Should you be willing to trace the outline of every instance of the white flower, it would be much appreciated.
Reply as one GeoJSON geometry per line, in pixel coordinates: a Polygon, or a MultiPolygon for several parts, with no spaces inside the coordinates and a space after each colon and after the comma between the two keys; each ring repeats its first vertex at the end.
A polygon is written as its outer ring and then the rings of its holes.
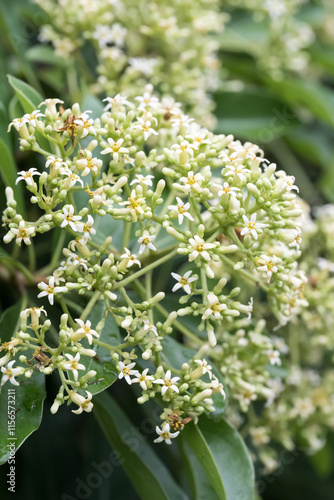
{"type": "Polygon", "coordinates": [[[218,193],[218,196],[222,196],[224,194],[230,194],[228,195],[236,196],[237,192],[241,190],[240,189],[235,187],[230,187],[228,183],[226,182],[225,181],[223,185],[220,189],[218,193]]]}
{"type": "Polygon", "coordinates": [[[174,211],[178,213],[178,221],[180,225],[183,223],[183,218],[185,217],[192,221],[194,221],[194,219],[190,213],[188,213],[188,209],[190,208],[190,203],[188,202],[184,204],[182,200],[178,197],[176,197],[177,203],[177,205],[172,205],[168,206],[168,210],[174,211]]]}
{"type": "Polygon", "coordinates": [[[64,101],[61,100],[57,98],[47,98],[47,99],[39,104],[38,108],[39,108],[43,105],[45,105],[50,113],[53,115],[57,115],[57,111],[56,106],[58,104],[64,104],[64,101]]]}
{"type": "Polygon", "coordinates": [[[212,366],[207,363],[206,359],[201,359],[203,360],[194,360],[194,363],[198,364],[201,369],[202,375],[208,373],[210,379],[212,378],[212,374],[211,369],[212,371],[212,366]]]}
{"type": "Polygon", "coordinates": [[[89,118],[88,113],[91,113],[91,111],[85,111],[85,112],[81,114],[78,118],[74,120],[74,123],[78,126],[83,128],[83,130],[81,134],[81,140],[85,137],[90,133],[94,135],[96,135],[96,131],[94,127],[93,128],[94,123],[93,119],[89,118]]]}
{"type": "Polygon", "coordinates": [[[86,391],[87,397],[82,396],[77,393],[71,393],[70,397],[73,402],[80,407],[76,410],[72,410],[72,412],[76,414],[80,414],[84,411],[87,412],[91,412],[93,408],[93,403],[91,402],[92,396],[92,394],[88,391],[86,391]]]}
{"type": "Polygon", "coordinates": [[[178,162],[180,162],[180,156],[181,158],[185,156],[186,156],[186,160],[181,163],[185,164],[188,158],[188,156],[193,157],[194,155],[194,146],[187,141],[183,141],[179,144],[171,146],[174,151],[175,149],[175,155],[178,162]]]}
{"type": "Polygon", "coordinates": [[[144,331],[153,331],[153,332],[157,337],[158,335],[157,328],[153,325],[147,320],[146,320],[142,322],[144,322],[144,331]]]}
{"type": "Polygon", "coordinates": [[[200,182],[204,180],[203,176],[199,173],[198,173],[194,175],[193,171],[189,171],[187,177],[181,177],[179,181],[185,183],[185,192],[188,193],[192,189],[198,192],[198,193],[202,192],[202,189],[200,185],[200,182]]]}
{"type": "Polygon", "coordinates": [[[200,133],[202,131],[200,130],[197,134],[192,136],[193,141],[192,147],[197,150],[202,144],[208,144],[209,142],[209,140],[205,139],[207,136],[207,131],[200,133]]]}
{"type": "Polygon", "coordinates": [[[119,158],[119,154],[128,154],[129,152],[130,151],[126,148],[121,146],[123,145],[124,139],[119,139],[115,142],[112,138],[108,138],[109,147],[108,147],[102,151],[101,150],[101,154],[107,154],[112,153],[113,159],[116,163],[118,162],[119,158]]]}
{"type": "Polygon", "coordinates": [[[24,368],[22,367],[13,368],[13,364],[15,363],[15,360],[13,360],[8,363],[7,367],[1,366],[1,371],[3,374],[1,381],[1,386],[9,379],[10,383],[16,386],[19,386],[19,383],[15,380],[15,376],[22,374],[24,372],[24,368]]]}
{"type": "Polygon", "coordinates": [[[206,251],[215,248],[215,244],[211,243],[207,243],[201,238],[197,235],[195,235],[194,238],[190,238],[189,241],[190,244],[193,249],[189,256],[189,262],[193,261],[196,257],[201,256],[204,260],[209,261],[211,260],[210,254],[206,251]]]}
{"type": "Polygon", "coordinates": [[[270,364],[274,366],[274,365],[281,366],[282,363],[280,357],[280,352],[277,350],[270,349],[264,353],[268,356],[270,364]]]}
{"type": "Polygon", "coordinates": [[[225,399],[226,397],[226,393],[225,393],[223,385],[214,374],[210,383],[210,386],[213,391],[213,393],[217,393],[219,392],[225,399]]]}
{"type": "Polygon", "coordinates": [[[102,160],[95,158],[92,157],[92,152],[88,150],[84,150],[85,156],[84,158],[80,158],[80,159],[76,161],[76,165],[81,171],[82,169],[82,176],[86,176],[87,175],[91,172],[96,176],[97,176],[101,168],[103,163],[102,160]]]}
{"type": "Polygon", "coordinates": [[[257,262],[261,264],[261,265],[257,267],[258,272],[259,271],[265,272],[267,273],[268,283],[269,283],[273,273],[277,273],[278,268],[277,268],[276,264],[282,261],[280,259],[274,255],[272,256],[265,255],[261,255],[257,262]]]}
{"type": "Polygon", "coordinates": [[[132,381],[132,382],[137,383],[139,383],[143,390],[147,390],[147,382],[150,381],[154,380],[154,378],[153,376],[147,375],[149,369],[147,367],[141,374],[138,372],[137,378],[133,378],[132,381]]]}
{"type": "Polygon", "coordinates": [[[51,165],[52,168],[57,171],[57,170],[61,168],[62,164],[63,165],[67,166],[66,162],[61,158],[58,158],[54,156],[51,155],[47,157],[47,162],[46,160],[45,167],[47,168],[51,165]]]}
{"type": "Polygon", "coordinates": [[[253,213],[249,219],[247,216],[243,215],[243,219],[245,226],[242,230],[240,234],[243,235],[250,233],[256,241],[258,238],[258,230],[262,228],[267,227],[267,224],[256,222],[257,213],[253,213]]]}
{"type": "Polygon", "coordinates": [[[104,111],[106,111],[112,108],[119,107],[126,105],[131,106],[131,104],[127,101],[127,97],[117,94],[116,96],[112,98],[110,97],[105,98],[103,101],[103,102],[107,101],[109,103],[105,106],[104,111]]]}
{"type": "Polygon", "coordinates": [[[221,318],[221,311],[225,310],[227,306],[225,305],[227,304],[221,304],[218,298],[213,292],[209,292],[208,296],[207,297],[209,305],[209,306],[204,313],[202,317],[203,320],[207,319],[207,318],[213,314],[216,320],[222,319],[221,318]]]}
{"type": "Polygon", "coordinates": [[[47,296],[50,304],[53,305],[54,303],[54,294],[59,293],[63,293],[67,292],[67,288],[65,286],[55,287],[54,284],[55,279],[52,276],[49,280],[49,284],[47,284],[43,282],[39,283],[39,288],[43,290],[39,293],[37,297],[40,298],[46,296],[47,296]]]}
{"type": "Polygon", "coordinates": [[[132,217],[135,223],[137,220],[137,215],[144,215],[144,210],[141,206],[141,204],[145,202],[145,198],[143,197],[137,198],[136,190],[134,188],[131,192],[131,196],[129,197],[127,201],[120,202],[119,204],[124,206],[127,205],[132,217]]]}
{"type": "Polygon", "coordinates": [[[95,31],[92,35],[94,39],[95,38],[98,42],[101,49],[105,47],[110,43],[112,42],[112,34],[111,30],[109,26],[105,25],[98,24],[96,27],[95,31]]]}
{"type": "Polygon", "coordinates": [[[37,118],[46,116],[39,111],[40,110],[34,110],[33,112],[29,114],[25,114],[22,118],[26,120],[26,123],[31,123],[29,124],[36,128],[37,124],[37,118]]]}
{"type": "Polygon", "coordinates": [[[171,370],[167,370],[166,374],[164,379],[158,379],[154,380],[154,383],[160,384],[162,385],[161,392],[162,396],[164,396],[167,390],[170,389],[177,393],[180,392],[178,388],[175,384],[179,379],[180,381],[180,377],[175,377],[171,378],[171,370]]]}
{"type": "Polygon", "coordinates": [[[12,239],[16,237],[16,242],[20,247],[21,245],[22,240],[27,245],[31,245],[30,235],[32,235],[36,232],[34,227],[26,227],[25,225],[25,221],[21,220],[19,224],[18,228],[11,228],[9,232],[4,236],[4,241],[5,243],[9,243],[12,239]]]}
{"type": "Polygon", "coordinates": [[[172,433],[170,431],[170,425],[167,423],[165,423],[162,428],[162,431],[157,425],[156,427],[156,431],[159,436],[158,438],[154,440],[155,443],[159,443],[165,440],[166,444],[171,445],[171,438],[175,438],[179,435],[180,431],[179,431],[172,433]]]}
{"type": "Polygon", "coordinates": [[[135,362],[132,363],[126,366],[123,362],[119,361],[119,364],[118,362],[120,372],[118,376],[119,379],[125,378],[126,382],[131,386],[132,380],[130,379],[130,375],[133,375],[138,376],[139,371],[131,369],[135,366],[135,362]]]}
{"type": "Polygon", "coordinates": [[[91,323],[88,319],[85,324],[84,321],[80,319],[75,319],[75,320],[78,324],[80,328],[73,333],[71,335],[71,340],[76,341],[80,341],[83,337],[87,337],[89,343],[91,346],[93,339],[92,335],[93,336],[99,337],[99,335],[96,331],[91,328],[91,323]]]}
{"type": "Polygon", "coordinates": [[[41,173],[35,168],[31,168],[27,171],[22,171],[18,172],[18,177],[16,180],[15,184],[16,184],[21,180],[25,180],[27,184],[31,186],[32,185],[34,184],[33,177],[35,175],[39,175],[40,177],[41,173]]]}
{"type": "Polygon", "coordinates": [[[293,412],[295,416],[299,416],[303,419],[307,418],[314,413],[315,409],[311,399],[307,397],[305,398],[300,398],[296,399],[294,408],[294,412],[293,412]]]}
{"type": "Polygon", "coordinates": [[[243,182],[247,181],[246,180],[246,176],[244,175],[248,173],[251,172],[242,165],[236,166],[238,165],[227,165],[226,168],[225,176],[229,176],[231,175],[239,177],[239,179],[243,182]]]}
{"type": "Polygon", "coordinates": [[[77,215],[76,217],[74,214],[74,209],[73,205],[69,205],[69,210],[65,207],[63,207],[63,213],[65,217],[60,227],[63,228],[69,225],[73,231],[78,232],[82,232],[83,228],[83,224],[82,223],[76,224],[76,222],[82,219],[82,217],[77,215]]]}
{"type": "Polygon", "coordinates": [[[286,189],[286,191],[297,190],[295,191],[299,192],[299,188],[295,185],[294,186],[295,178],[296,177],[287,175],[285,171],[279,171],[275,174],[280,178],[279,180],[280,188],[282,189],[286,189]]]}
{"type": "Polygon", "coordinates": [[[79,363],[80,358],[80,354],[78,352],[75,357],[67,353],[65,355],[68,359],[70,361],[63,361],[62,364],[62,368],[68,371],[72,371],[73,373],[74,380],[77,381],[78,379],[78,370],[84,370],[86,369],[84,365],[79,363]]]}
{"type": "Polygon", "coordinates": [[[69,183],[69,184],[66,183],[69,188],[73,187],[78,181],[83,189],[84,185],[82,179],[76,174],[70,171],[69,169],[65,168],[61,168],[60,171],[61,175],[66,175],[70,182],[69,183]]]}
{"type": "Polygon", "coordinates": [[[149,77],[152,76],[155,67],[157,63],[158,62],[156,58],[131,57],[129,59],[129,63],[131,67],[132,67],[134,71],[137,71],[149,77]]]}
{"type": "Polygon", "coordinates": [[[195,277],[189,277],[192,273],[192,271],[187,271],[183,276],[179,276],[181,275],[171,272],[172,277],[178,281],[174,286],[172,290],[172,292],[174,292],[180,288],[182,287],[187,294],[191,294],[191,290],[189,284],[194,281],[195,281],[199,278],[195,277]]]}
{"type": "Polygon", "coordinates": [[[187,128],[188,128],[190,124],[194,121],[194,118],[189,118],[189,116],[187,115],[181,115],[171,120],[171,123],[173,127],[177,127],[180,128],[184,126],[187,128]]]}
{"type": "Polygon", "coordinates": [[[296,229],[292,229],[291,232],[293,233],[294,239],[289,245],[290,248],[296,247],[297,250],[299,250],[302,239],[301,236],[301,229],[297,228],[296,229]]]}
{"type": "Polygon", "coordinates": [[[39,323],[39,319],[41,315],[41,313],[44,313],[47,317],[47,312],[45,311],[43,306],[41,307],[31,307],[24,310],[24,314],[25,313],[27,317],[31,316],[31,325],[38,325],[39,323]]]}
{"type": "Polygon", "coordinates": [[[125,252],[125,254],[122,254],[121,257],[123,259],[128,259],[127,268],[133,267],[132,266],[133,264],[137,264],[140,268],[141,266],[141,262],[137,259],[135,254],[131,254],[130,250],[126,248],[124,248],[125,252]]]}
{"type": "Polygon", "coordinates": [[[85,270],[88,270],[88,265],[87,267],[88,261],[85,259],[80,257],[76,254],[74,253],[70,253],[68,258],[66,262],[66,264],[74,265],[78,265],[82,266],[85,270]]]}
{"type": "Polygon", "coordinates": [[[138,183],[139,184],[144,184],[148,186],[152,186],[152,182],[151,179],[154,179],[154,176],[152,175],[143,176],[142,174],[138,174],[134,177],[136,177],[136,179],[132,180],[130,184],[131,185],[138,183]]]}
{"type": "Polygon", "coordinates": [[[96,231],[93,226],[94,224],[94,220],[92,216],[88,214],[87,219],[87,223],[86,221],[83,225],[83,239],[86,244],[89,239],[91,234],[95,235],[96,233],[96,231]]]}
{"type": "Polygon", "coordinates": [[[143,236],[138,239],[138,241],[140,244],[139,254],[142,254],[145,250],[147,246],[149,248],[154,251],[158,250],[155,247],[152,242],[155,238],[157,236],[153,235],[149,235],[145,234],[143,236]]]}
{"type": "MultiPolygon", "coordinates": [[[[7,131],[8,132],[10,131],[12,126],[18,131],[22,126],[26,125],[27,121],[26,118],[22,117],[20,118],[15,118],[9,125],[7,131]]],[[[27,134],[28,136],[28,132],[27,130],[27,134]]]]}
{"type": "Polygon", "coordinates": [[[127,29],[118,23],[114,23],[112,26],[110,33],[111,42],[115,44],[117,46],[122,47],[124,44],[124,40],[127,33],[127,29]]]}
{"type": "Polygon", "coordinates": [[[136,125],[135,124],[134,128],[142,131],[144,136],[144,140],[146,141],[149,137],[151,135],[158,135],[158,132],[155,130],[151,128],[151,121],[147,120],[148,121],[144,121],[142,118],[138,117],[137,120],[140,123],[136,125]]]}
{"type": "Polygon", "coordinates": [[[143,96],[139,96],[135,97],[135,100],[139,101],[138,110],[144,110],[149,107],[156,109],[159,103],[159,99],[157,97],[153,96],[148,92],[145,92],[143,96]]]}

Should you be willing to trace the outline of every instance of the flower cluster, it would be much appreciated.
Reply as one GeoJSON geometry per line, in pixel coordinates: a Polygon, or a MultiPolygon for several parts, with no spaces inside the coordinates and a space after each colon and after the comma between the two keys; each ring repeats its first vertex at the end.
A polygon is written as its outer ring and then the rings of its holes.
{"type": "Polygon", "coordinates": [[[64,311],[60,323],[58,347],[51,347],[44,337],[51,323],[38,324],[42,309],[26,310],[21,316],[21,328],[1,361],[4,382],[37,369],[47,374],[57,369],[61,378],[61,386],[52,411],[68,400],[78,406],[77,414],[92,409],[92,393],[98,391],[99,381],[95,370],[88,370],[82,358],[96,358],[96,345],[106,350],[119,375],[129,384],[138,383],[142,390],[140,404],[154,397],[164,408],[162,429],[159,434],[168,444],[171,426],[178,432],[190,419],[196,420],[201,413],[215,411],[213,395],[225,395],[220,377],[244,411],[256,397],[271,399],[268,367],[281,364],[279,344],[263,332],[264,323],[252,323],[252,312],[260,307],[262,293],[266,294],[278,328],[297,317],[307,303],[304,295],[305,275],[298,265],[302,214],[293,179],[267,161],[257,145],[236,141],[232,136],[216,135],[200,127],[175,104],[166,111],[166,102],[150,94],[153,105],[141,106],[151,89],[147,88],[145,94],[133,100],[118,96],[106,99],[106,109],[99,118],[89,118],[91,111],[81,111],[78,103],[64,111],[58,99],[48,99],[41,104],[35,120],[18,119],[11,122],[20,134],[20,149],[35,151],[44,157],[45,167],[41,173],[34,169],[19,173],[18,182],[24,182],[32,202],[43,212],[37,221],[26,221],[17,213],[13,190],[6,188],[7,204],[2,220],[8,229],[3,241],[29,245],[36,236],[58,228],[64,235],[63,257],[50,276],[40,283],[38,297],[53,307],[57,302],[64,311]],[[192,349],[187,361],[176,368],[164,353],[166,338],[179,331],[192,349]],[[107,317],[112,317],[123,334],[117,345],[104,342],[101,338],[107,317]],[[170,260],[173,264],[170,283],[163,291],[154,283],[153,274],[170,260]],[[104,305],[103,319],[96,325],[91,322],[90,313],[100,299],[104,305]],[[12,359],[16,354],[37,347],[32,361],[19,354],[20,367],[13,369],[12,359]],[[72,315],[68,309],[78,312],[78,294],[88,301],[79,318],[72,315]],[[217,373],[212,374],[212,360],[216,361],[217,373]],[[120,237],[116,227],[124,228],[120,237]],[[26,317],[32,317],[27,327],[26,317]]]}
{"type": "MultiPolygon", "coordinates": [[[[50,15],[50,24],[42,26],[40,38],[43,42],[52,42],[57,56],[64,58],[76,57],[85,43],[89,42],[95,49],[97,64],[98,79],[92,86],[93,93],[106,93],[113,96],[119,92],[135,97],[148,82],[158,88],[163,96],[170,96],[181,101],[189,110],[204,122],[211,119],[208,111],[213,107],[207,93],[218,87],[218,64],[216,53],[218,46],[212,34],[222,32],[227,16],[219,12],[219,0],[201,0],[194,2],[183,0],[176,2],[145,2],[129,0],[95,1],[50,0],[46,1],[34,0],[50,15]],[[53,16],[56,8],[58,16],[53,16]]],[[[149,101],[150,96],[144,95],[139,103],[144,108],[155,103],[149,101]]]]}

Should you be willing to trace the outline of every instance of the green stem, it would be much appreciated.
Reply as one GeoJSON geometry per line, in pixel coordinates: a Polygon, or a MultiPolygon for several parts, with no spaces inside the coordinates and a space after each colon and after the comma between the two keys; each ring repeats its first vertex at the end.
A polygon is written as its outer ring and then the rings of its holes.
{"type": "Polygon", "coordinates": [[[48,269],[53,270],[56,266],[59,260],[60,255],[62,250],[63,249],[66,235],[66,231],[61,231],[58,239],[57,244],[52,256],[50,264],[48,268],[48,269]]]}
{"type": "Polygon", "coordinates": [[[124,287],[133,281],[155,268],[167,261],[171,259],[177,253],[177,249],[176,248],[171,252],[169,253],[157,260],[146,266],[127,278],[118,283],[114,286],[113,290],[119,289],[120,287],[124,287]]]}
{"type": "MultiPolygon", "coordinates": [[[[202,345],[206,343],[204,342],[195,335],[184,325],[179,321],[174,319],[173,324],[182,334],[183,334],[195,343],[199,345],[202,345]]],[[[167,318],[168,318],[169,314],[170,314],[160,303],[156,303],[154,306],[161,314],[167,318]]],[[[145,296],[145,289],[142,284],[137,281],[134,284],[135,288],[143,295],[141,296],[145,296]]]]}
{"type": "Polygon", "coordinates": [[[80,317],[80,318],[84,322],[92,310],[94,306],[100,297],[101,293],[101,292],[97,290],[93,295],[86,306],[80,317]]]}
{"type": "Polygon", "coordinates": [[[124,222],[124,226],[123,241],[123,246],[124,248],[128,248],[130,239],[132,224],[127,222],[124,222]]]}

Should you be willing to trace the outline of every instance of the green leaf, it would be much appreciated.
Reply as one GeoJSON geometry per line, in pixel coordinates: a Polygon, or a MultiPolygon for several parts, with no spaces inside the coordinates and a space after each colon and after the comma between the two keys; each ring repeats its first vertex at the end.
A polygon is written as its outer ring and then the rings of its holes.
{"type": "Polygon", "coordinates": [[[14,90],[23,108],[25,113],[30,113],[38,108],[38,105],[44,100],[42,96],[32,87],[23,81],[11,75],[8,75],[8,79],[11,86],[14,90]]]}
{"type": "Polygon", "coordinates": [[[23,379],[18,387],[14,386],[7,382],[2,388],[0,395],[0,464],[5,463],[9,458],[10,453],[9,444],[13,442],[16,451],[22,444],[40,425],[43,411],[43,402],[45,398],[45,380],[44,375],[39,372],[34,372],[30,379],[23,379]],[[15,428],[8,427],[9,414],[15,409],[15,428]],[[8,390],[15,388],[15,402],[10,396],[8,390]]]}
{"type": "Polygon", "coordinates": [[[0,248],[0,261],[4,260],[8,262],[12,266],[16,268],[21,271],[23,275],[27,278],[28,282],[32,285],[34,285],[34,280],[32,275],[22,263],[16,259],[15,259],[4,250],[4,249],[0,248]]]}
{"type": "Polygon", "coordinates": [[[57,57],[52,47],[44,45],[36,45],[31,47],[26,51],[25,56],[28,61],[41,63],[54,66],[64,67],[68,66],[67,60],[64,58],[57,57]]]}
{"type": "MultiPolygon", "coordinates": [[[[83,357],[80,360],[87,370],[95,370],[97,373],[95,379],[100,381],[89,385],[89,391],[93,394],[97,394],[104,390],[115,382],[118,377],[118,372],[111,358],[111,354],[109,350],[103,347],[92,344],[96,353],[96,357],[93,358],[83,357]]],[[[121,342],[118,327],[115,321],[109,313],[106,319],[105,324],[100,334],[99,340],[110,345],[117,345],[121,342]]],[[[99,321],[102,319],[105,311],[104,307],[104,303],[100,301],[94,307],[87,319],[92,322],[92,328],[94,329],[99,321]]],[[[86,347],[89,347],[88,341],[86,347]]]]}
{"type": "Polygon", "coordinates": [[[191,449],[183,439],[182,444],[183,461],[185,468],[190,480],[190,484],[192,489],[192,494],[191,498],[194,500],[220,500],[216,493],[196,456],[191,449]]]}
{"type": "Polygon", "coordinates": [[[226,494],[221,474],[219,468],[208,444],[198,426],[191,422],[186,425],[179,439],[185,439],[188,444],[193,451],[204,470],[208,479],[214,490],[219,500],[228,500],[226,494]]]}
{"type": "Polygon", "coordinates": [[[253,466],[246,447],[238,432],[224,420],[215,422],[202,415],[197,426],[192,423],[188,424],[184,429],[180,437],[185,440],[192,449],[207,475],[219,499],[234,500],[252,500],[254,497],[254,473],[253,466]]]}
{"type": "Polygon", "coordinates": [[[105,435],[115,451],[119,453],[123,460],[122,465],[132,482],[134,487],[142,500],[151,500],[154,498],[161,500],[187,500],[186,496],[172,478],[168,470],[155,453],[146,441],[144,436],[139,433],[113,399],[106,392],[94,398],[94,413],[105,435]]]}
{"type": "Polygon", "coordinates": [[[25,216],[25,211],[23,195],[22,191],[22,187],[20,184],[16,185],[17,171],[15,162],[11,151],[7,143],[0,137],[0,174],[3,180],[4,184],[12,188],[14,192],[14,196],[16,201],[18,205],[18,209],[21,215],[25,216]]]}
{"type": "MultiPolygon", "coordinates": [[[[16,333],[20,318],[20,313],[22,309],[22,301],[20,301],[8,308],[7,308],[1,316],[0,321],[0,335],[1,343],[9,341],[15,333],[16,333]]],[[[0,249],[0,256],[2,252],[2,249],[0,249]]]]}
{"type": "Polygon", "coordinates": [[[269,92],[263,90],[265,89],[249,88],[240,93],[234,92],[221,92],[215,96],[215,101],[217,106],[216,113],[218,119],[217,132],[227,134],[232,134],[239,137],[259,143],[267,143],[280,136],[295,122],[295,118],[289,113],[282,109],[282,104],[269,92]]]}
{"type": "MultiPolygon", "coordinates": [[[[4,463],[8,460],[10,452],[9,443],[14,443],[13,448],[17,449],[24,442],[27,437],[39,427],[42,418],[43,402],[45,397],[44,376],[38,372],[34,372],[30,379],[21,378],[20,386],[14,386],[8,382],[1,387],[0,400],[0,464],[4,463]],[[14,414],[15,408],[15,428],[8,426],[9,414],[14,414]],[[9,391],[14,390],[15,398],[9,396],[9,391]]],[[[1,342],[6,342],[10,340],[17,330],[20,312],[22,308],[22,300],[6,310],[1,317],[0,322],[1,342]]]]}
{"type": "Polygon", "coordinates": [[[266,79],[266,84],[282,98],[288,103],[294,106],[298,105],[308,109],[315,117],[334,128],[334,95],[332,90],[319,83],[295,78],[297,79],[285,79],[278,82],[273,80],[266,79]]]}

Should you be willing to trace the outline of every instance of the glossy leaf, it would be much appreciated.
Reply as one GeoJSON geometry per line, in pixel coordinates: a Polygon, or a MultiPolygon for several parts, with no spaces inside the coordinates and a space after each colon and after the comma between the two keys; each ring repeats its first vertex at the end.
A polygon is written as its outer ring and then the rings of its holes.
{"type": "Polygon", "coordinates": [[[20,447],[25,440],[39,427],[41,422],[43,409],[43,404],[45,397],[45,380],[44,375],[38,372],[34,372],[30,379],[22,380],[19,387],[15,387],[15,403],[9,396],[8,390],[14,388],[11,384],[7,383],[2,388],[0,395],[0,464],[5,463],[8,459],[10,454],[9,443],[14,443],[16,451],[20,447]],[[15,429],[8,427],[8,413],[15,408],[15,429]]]}
{"type": "Polygon", "coordinates": [[[123,460],[122,465],[132,482],[139,495],[142,500],[151,500],[154,498],[161,500],[186,500],[186,496],[180,489],[171,476],[168,470],[145,440],[145,437],[139,433],[128,418],[109,394],[104,393],[93,399],[95,403],[94,413],[107,439],[112,446],[119,454],[123,460]]]}
{"type": "MultiPolygon", "coordinates": [[[[8,445],[12,443],[15,450],[39,427],[41,421],[43,408],[43,403],[45,396],[45,380],[44,375],[37,371],[28,379],[23,378],[17,379],[21,382],[19,386],[14,386],[8,382],[1,387],[0,400],[0,465],[8,460],[11,448],[8,445]],[[9,415],[15,413],[15,426],[8,425],[9,415]],[[8,392],[12,389],[14,389],[15,398],[11,397],[14,391],[8,392]]],[[[19,316],[22,306],[22,301],[4,311],[0,321],[1,342],[9,341],[16,331],[18,326],[19,316]]]]}
{"type": "Polygon", "coordinates": [[[219,498],[211,484],[209,479],[199,461],[187,443],[183,439],[182,445],[183,461],[190,483],[192,496],[190,497],[194,500],[219,500],[219,498]]]}
{"type": "Polygon", "coordinates": [[[14,90],[23,108],[25,113],[30,113],[34,110],[37,109],[39,104],[43,101],[43,97],[33,88],[29,85],[21,80],[13,76],[8,75],[8,79],[10,84],[14,90]]]}
{"type": "Polygon", "coordinates": [[[254,475],[253,466],[246,447],[238,432],[224,420],[215,422],[203,415],[201,417],[197,426],[191,423],[187,425],[181,435],[192,449],[207,475],[215,491],[219,498],[229,500],[252,500],[254,497],[254,475]]]}

